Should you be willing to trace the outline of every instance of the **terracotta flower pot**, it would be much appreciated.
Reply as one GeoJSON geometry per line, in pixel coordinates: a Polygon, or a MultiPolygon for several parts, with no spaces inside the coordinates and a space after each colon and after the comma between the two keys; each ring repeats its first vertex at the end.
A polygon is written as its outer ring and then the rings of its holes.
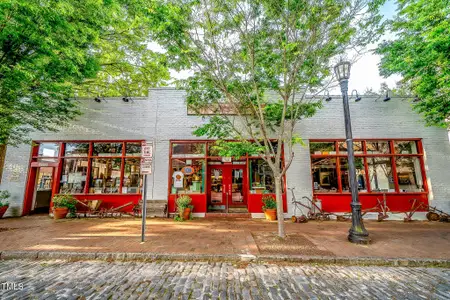
{"type": "Polygon", "coordinates": [[[9,206],[3,206],[1,207],[0,208],[0,217],[1,219],[7,210],[9,206]]]}
{"type": "Polygon", "coordinates": [[[66,218],[67,215],[69,210],[67,210],[69,209],[64,207],[62,208],[53,208],[54,219],[61,219],[66,218]]]}
{"type": "Polygon", "coordinates": [[[182,218],[184,219],[182,220],[189,220],[190,218],[191,209],[189,208],[185,208],[183,212],[182,218]]]}
{"type": "Polygon", "coordinates": [[[265,209],[264,211],[266,219],[270,221],[275,221],[277,218],[277,210],[275,209],[265,209]]]}

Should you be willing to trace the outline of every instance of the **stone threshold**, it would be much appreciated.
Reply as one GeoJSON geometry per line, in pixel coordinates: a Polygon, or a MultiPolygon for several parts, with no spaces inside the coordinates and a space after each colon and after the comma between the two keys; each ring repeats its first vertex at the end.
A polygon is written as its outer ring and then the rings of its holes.
{"type": "Polygon", "coordinates": [[[142,252],[138,253],[116,252],[74,252],[52,251],[12,251],[6,250],[0,252],[0,260],[19,259],[85,261],[93,260],[113,262],[114,261],[136,261],[143,262],[166,261],[204,261],[208,262],[257,263],[296,264],[330,265],[361,266],[383,266],[406,267],[437,267],[450,268],[450,259],[414,258],[393,258],[371,257],[343,257],[321,256],[283,255],[259,255],[237,254],[201,254],[179,253],[167,254],[169,253],[158,253],[142,252]]]}

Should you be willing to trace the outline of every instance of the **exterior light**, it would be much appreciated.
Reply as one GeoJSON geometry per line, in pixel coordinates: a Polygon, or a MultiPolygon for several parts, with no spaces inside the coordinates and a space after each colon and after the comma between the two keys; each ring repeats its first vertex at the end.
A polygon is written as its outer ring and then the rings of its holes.
{"type": "Polygon", "coordinates": [[[329,92],[327,92],[327,97],[324,99],[328,102],[332,100],[332,98],[329,94],[329,92]]]}
{"type": "Polygon", "coordinates": [[[334,68],[335,74],[338,81],[340,82],[345,80],[349,80],[350,75],[351,63],[347,61],[340,61],[334,68]]]}
{"type": "Polygon", "coordinates": [[[390,91],[386,90],[386,94],[384,99],[382,100],[385,102],[389,101],[390,99],[391,101],[391,97],[389,96],[389,92],[390,91]]]}
{"type": "MultiPolygon", "coordinates": [[[[353,139],[352,134],[351,121],[348,97],[348,82],[350,74],[350,63],[345,61],[340,61],[334,68],[337,79],[339,81],[343,99],[343,107],[346,138],[348,157],[348,166],[350,186],[351,195],[352,199],[350,204],[352,215],[352,224],[348,236],[348,240],[353,243],[364,244],[368,244],[370,241],[369,234],[365,228],[363,223],[361,211],[361,204],[359,200],[355,162],[354,161],[353,139]]],[[[356,101],[362,100],[357,93],[356,101]]]]}
{"type": "Polygon", "coordinates": [[[125,102],[129,102],[129,98],[127,97],[125,97],[121,99],[125,102]]]}
{"type": "Polygon", "coordinates": [[[100,103],[101,101],[102,100],[98,97],[95,97],[94,100],[95,102],[100,103]]]}
{"type": "Polygon", "coordinates": [[[353,89],[355,90],[353,90],[351,95],[353,95],[353,92],[355,92],[355,97],[356,95],[355,102],[360,102],[358,101],[362,100],[361,95],[360,97],[357,91],[358,90],[353,89]]]}

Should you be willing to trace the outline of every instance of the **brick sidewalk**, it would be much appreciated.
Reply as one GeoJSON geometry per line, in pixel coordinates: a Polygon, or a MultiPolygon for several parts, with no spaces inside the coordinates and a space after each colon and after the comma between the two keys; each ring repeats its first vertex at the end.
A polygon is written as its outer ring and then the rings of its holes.
{"type": "Polygon", "coordinates": [[[147,219],[147,243],[140,244],[140,220],[131,218],[113,219],[71,219],[55,221],[46,216],[34,216],[0,220],[0,250],[91,252],[143,252],[166,253],[272,255],[280,254],[293,255],[311,255],[347,257],[418,258],[450,259],[450,223],[420,222],[405,223],[397,221],[387,221],[379,223],[375,221],[366,221],[365,224],[373,241],[369,246],[351,244],[346,240],[350,223],[333,221],[319,222],[309,222],[305,224],[293,224],[286,221],[286,230],[289,236],[285,241],[281,241],[276,237],[277,223],[260,220],[228,219],[199,219],[181,223],[168,219],[147,219]]]}

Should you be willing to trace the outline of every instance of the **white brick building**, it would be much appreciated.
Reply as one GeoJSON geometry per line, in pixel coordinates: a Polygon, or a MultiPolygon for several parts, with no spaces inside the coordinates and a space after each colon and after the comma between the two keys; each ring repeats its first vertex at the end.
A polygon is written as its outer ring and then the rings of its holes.
{"type": "MultiPolygon", "coordinates": [[[[32,138],[39,146],[23,145],[17,148],[8,147],[0,189],[10,191],[12,195],[6,216],[27,214],[33,211],[48,211],[50,195],[61,192],[72,192],[80,199],[104,199],[104,205],[116,205],[130,201],[136,202],[140,199],[139,158],[131,154],[140,141],[154,141],[153,173],[147,177],[147,199],[169,201],[169,212],[174,212],[175,193],[187,193],[193,196],[196,216],[204,216],[207,212],[231,211],[251,213],[253,217],[262,216],[261,196],[274,190],[269,172],[257,159],[247,158],[229,163],[222,162],[204,149],[208,142],[192,135],[193,127],[204,122],[201,117],[188,115],[183,91],[170,88],[150,89],[148,98],[135,98],[128,103],[119,98],[112,98],[98,103],[91,99],[79,99],[83,115],[76,121],[56,133],[33,133],[32,138]],[[203,144],[194,145],[192,140],[200,140],[203,144]]],[[[391,211],[408,210],[411,199],[415,198],[445,211],[450,211],[450,145],[446,129],[424,126],[419,115],[412,111],[409,103],[399,98],[386,102],[371,96],[366,96],[359,102],[350,102],[360,196],[364,208],[372,207],[385,194],[391,211]]],[[[313,117],[302,121],[297,128],[298,133],[311,147],[296,146],[295,159],[286,175],[286,187],[295,187],[296,198],[317,196],[322,201],[323,208],[329,211],[345,212],[351,208],[344,146],[345,135],[341,97],[334,97],[313,117]]],[[[292,216],[291,193],[287,192],[287,215],[292,216]]],[[[414,216],[423,217],[423,213],[414,216]]]]}

